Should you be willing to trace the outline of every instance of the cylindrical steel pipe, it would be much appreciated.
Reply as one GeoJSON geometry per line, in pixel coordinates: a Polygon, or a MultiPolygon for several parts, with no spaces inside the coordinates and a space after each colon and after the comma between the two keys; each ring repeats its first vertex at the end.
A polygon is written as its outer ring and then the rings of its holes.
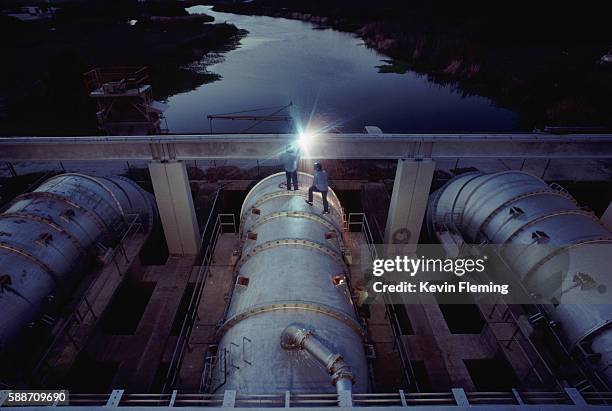
{"type": "Polygon", "coordinates": [[[284,172],[262,180],[247,195],[241,213],[241,230],[242,254],[235,268],[237,278],[227,316],[219,331],[221,337],[211,389],[217,392],[230,389],[246,393],[262,393],[291,391],[298,393],[335,392],[328,370],[320,362],[329,352],[341,355],[351,367],[355,382],[352,388],[356,392],[367,392],[369,388],[367,361],[362,340],[363,330],[355,311],[347,284],[348,270],[343,258],[342,232],[343,228],[342,210],[335,194],[330,190],[328,195],[331,213],[324,216],[320,194],[315,194],[313,207],[305,203],[307,189],[312,183],[312,176],[304,173],[299,174],[300,191],[286,191],[284,172]],[[308,337],[303,350],[285,350],[280,344],[283,331],[293,323],[302,324],[310,330],[316,330],[317,339],[308,337]]]}
{"type": "Polygon", "coordinates": [[[67,297],[88,268],[91,258],[103,248],[115,245],[131,220],[136,214],[145,229],[150,229],[157,219],[157,210],[153,196],[146,192],[133,182],[121,177],[101,178],[78,174],[62,174],[47,180],[35,190],[17,197],[0,217],[0,350],[9,351],[18,343],[18,338],[26,327],[36,322],[44,314],[49,301],[61,297],[67,297]]]}
{"type": "Polygon", "coordinates": [[[552,187],[533,175],[517,171],[509,171],[492,174],[474,173],[463,174],[453,179],[431,196],[428,211],[428,226],[431,233],[435,233],[441,241],[449,237],[441,234],[448,232],[461,235],[465,241],[473,244],[520,245],[499,248],[503,259],[531,293],[545,297],[551,279],[563,264],[564,272],[573,274],[563,279],[564,298],[572,304],[551,304],[546,306],[550,316],[561,325],[561,335],[570,352],[588,344],[591,349],[602,355],[600,365],[601,372],[612,384],[612,304],[596,304],[589,301],[602,301],[602,292],[608,295],[612,290],[612,278],[610,274],[610,254],[612,242],[612,235],[593,213],[581,209],[573,198],[564,190],[559,187],[552,187]],[[586,278],[598,287],[575,286],[576,279],[586,278]],[[538,246],[537,242],[544,242],[546,246],[538,246]]]}

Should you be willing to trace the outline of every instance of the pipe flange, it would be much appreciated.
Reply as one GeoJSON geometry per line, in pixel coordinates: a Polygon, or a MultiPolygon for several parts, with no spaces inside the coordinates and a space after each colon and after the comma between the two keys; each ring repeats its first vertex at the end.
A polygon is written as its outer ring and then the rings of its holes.
{"type": "MultiPolygon", "coordinates": [[[[304,191],[300,190],[296,191],[292,190],[279,190],[281,191],[276,191],[265,194],[252,204],[248,208],[261,208],[262,205],[268,201],[279,197],[290,196],[297,196],[306,199],[309,195],[304,191]]],[[[330,211],[333,213],[331,214],[339,220],[337,221],[342,221],[343,217],[342,212],[337,210],[340,206],[335,199],[329,198],[330,211]]],[[[243,213],[240,217],[240,225],[242,226],[248,217],[249,213],[243,211],[241,212],[243,213]]],[[[322,201],[317,198],[316,202],[322,201]]]]}
{"type": "Polygon", "coordinates": [[[3,218],[8,218],[13,217],[21,219],[26,219],[38,222],[46,225],[66,236],[83,255],[86,251],[81,244],[77,238],[70,232],[63,227],[54,222],[51,218],[43,217],[39,215],[19,211],[19,212],[4,213],[0,216],[3,218]]]}
{"type": "Polygon", "coordinates": [[[58,176],[59,177],[78,177],[92,182],[100,187],[109,194],[114,203],[119,211],[119,212],[124,219],[126,218],[126,214],[120,202],[115,195],[115,193],[99,179],[95,177],[84,174],[78,173],[65,173],[58,176]]]}
{"type": "Polygon", "coordinates": [[[240,272],[240,270],[247,260],[257,254],[280,246],[290,246],[311,249],[330,257],[344,267],[344,271],[348,273],[348,267],[341,254],[337,251],[326,245],[317,242],[295,238],[281,238],[283,239],[271,240],[255,246],[248,253],[243,255],[237,263],[235,269],[236,272],[240,272]]]}
{"type": "Polygon", "coordinates": [[[329,357],[325,366],[326,366],[327,372],[331,375],[338,371],[334,368],[336,363],[343,360],[343,359],[342,355],[338,353],[335,353],[329,357]]]}
{"type": "MultiPolygon", "coordinates": [[[[291,211],[282,211],[274,212],[263,217],[254,222],[249,228],[251,231],[255,231],[262,225],[277,218],[287,217],[298,218],[302,218],[317,222],[329,230],[332,230],[336,232],[340,242],[342,243],[342,230],[340,229],[334,224],[328,220],[312,212],[302,211],[291,211]]],[[[242,238],[242,232],[240,237],[242,238]]]]}
{"type": "Polygon", "coordinates": [[[217,331],[217,338],[220,338],[229,329],[239,322],[253,316],[272,311],[293,310],[301,310],[317,312],[331,317],[342,322],[351,328],[361,339],[365,338],[365,332],[362,325],[346,313],[325,305],[313,302],[280,301],[275,303],[259,306],[252,307],[248,310],[235,315],[224,322],[217,331]]]}
{"type": "MultiPolygon", "coordinates": [[[[54,200],[64,204],[66,204],[78,210],[91,218],[94,223],[102,233],[109,233],[109,236],[117,236],[117,231],[112,228],[110,224],[101,217],[94,211],[87,208],[75,202],[71,199],[52,192],[34,191],[20,195],[11,202],[11,205],[15,204],[19,201],[31,199],[31,200],[46,199],[54,200]]],[[[123,217],[120,213],[119,216],[123,217]]]]}
{"type": "Polygon", "coordinates": [[[350,380],[353,384],[355,383],[355,379],[353,373],[349,370],[345,369],[335,372],[331,377],[331,383],[332,385],[336,385],[337,381],[341,380],[342,379],[350,380]]]}
{"type": "Polygon", "coordinates": [[[481,223],[478,228],[475,232],[477,233],[481,232],[483,226],[487,226],[500,212],[504,210],[513,203],[517,202],[526,198],[542,195],[547,195],[560,196],[568,199],[572,201],[576,204],[576,200],[567,194],[557,191],[549,189],[544,189],[540,190],[536,190],[525,193],[515,196],[499,205],[499,206],[492,211],[490,213],[481,223]]]}

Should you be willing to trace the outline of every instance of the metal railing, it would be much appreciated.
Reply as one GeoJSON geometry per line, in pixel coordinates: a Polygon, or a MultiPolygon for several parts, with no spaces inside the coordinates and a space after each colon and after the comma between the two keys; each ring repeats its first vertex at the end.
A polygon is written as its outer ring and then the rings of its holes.
{"type": "Polygon", "coordinates": [[[594,391],[601,390],[605,392],[610,391],[611,387],[597,369],[593,365],[586,356],[584,350],[577,350],[569,351],[566,347],[557,331],[551,325],[553,322],[546,312],[545,307],[535,304],[532,306],[536,309],[536,313],[529,318],[540,318],[544,330],[551,336],[566,358],[574,360],[575,367],[582,380],[572,385],[582,391],[594,391]]]}
{"type": "MultiPolygon", "coordinates": [[[[567,350],[560,336],[550,325],[552,322],[543,306],[534,303],[529,305],[534,308],[536,312],[532,317],[538,317],[543,319],[542,323],[545,329],[553,338],[556,345],[567,358],[573,358],[580,361],[574,365],[576,370],[586,384],[581,388],[576,384],[574,385],[582,391],[590,391],[603,390],[607,392],[610,388],[603,377],[599,373],[580,353],[572,353],[567,350]]],[[[493,305],[490,313],[482,313],[490,318],[499,307],[504,306],[505,310],[500,313],[500,318],[505,321],[511,322],[515,324],[516,330],[510,339],[503,340],[499,340],[500,344],[504,342],[509,345],[516,341],[522,350],[524,355],[530,363],[532,367],[532,372],[536,373],[538,378],[542,381],[541,375],[536,368],[540,364],[544,369],[544,373],[548,374],[555,380],[555,384],[558,388],[562,387],[551,367],[542,356],[535,344],[529,336],[521,336],[524,338],[517,338],[517,334],[522,334],[518,323],[518,319],[500,295],[497,301],[493,305]],[[530,359],[527,351],[535,353],[535,362],[530,359]]],[[[494,247],[493,249],[498,259],[506,268],[510,272],[510,268],[500,254],[499,249],[494,247]]],[[[527,296],[528,292],[522,282],[518,282],[518,284],[527,296]]]]}
{"type": "Polygon", "coordinates": [[[121,235],[117,246],[113,248],[109,254],[105,254],[106,262],[112,262],[119,273],[120,269],[119,264],[115,258],[120,251],[124,258],[126,263],[130,263],[124,246],[125,241],[132,236],[135,232],[141,232],[143,228],[143,225],[139,214],[128,214],[126,217],[126,222],[127,226],[125,230],[121,235]]]}
{"type": "MultiPolygon", "coordinates": [[[[383,297],[385,304],[385,315],[389,320],[394,339],[394,348],[397,348],[407,385],[412,389],[419,392],[420,390],[412,365],[405,342],[401,337],[402,335],[401,326],[397,314],[387,293],[383,293],[383,297]]],[[[365,241],[371,260],[379,258],[375,243],[375,238],[373,235],[365,213],[349,213],[347,225],[349,230],[353,227],[358,227],[360,232],[364,235],[365,241]]]]}
{"type": "MultiPolygon", "coordinates": [[[[492,306],[490,312],[485,312],[482,305],[476,304],[483,315],[488,318],[486,331],[492,334],[502,349],[503,353],[507,357],[504,349],[510,349],[514,342],[520,349],[530,367],[529,373],[522,378],[523,382],[533,373],[538,380],[544,385],[553,385],[559,389],[564,388],[552,368],[544,358],[536,345],[529,336],[525,336],[520,328],[518,318],[501,295],[497,299],[492,306]],[[492,319],[494,312],[498,312],[501,322],[515,325],[514,330],[510,338],[499,339],[491,327],[492,319]],[[504,307],[503,311],[499,312],[499,307],[504,307]]],[[[582,391],[595,391],[599,389],[607,392],[610,388],[596,370],[586,361],[576,364],[576,369],[583,379],[584,387],[580,388],[578,384],[574,385],[582,391]]],[[[554,339],[558,348],[569,358],[573,358],[571,354],[566,348],[557,332],[550,326],[551,322],[544,308],[540,305],[534,303],[530,305],[536,309],[536,315],[544,320],[546,330],[554,339]]],[[[442,231],[460,233],[454,223],[461,212],[452,213],[450,220],[438,224],[437,228],[442,231]]],[[[491,247],[499,262],[511,273],[512,271],[497,247],[491,247]]],[[[559,185],[552,184],[551,188],[563,193],[567,193],[566,189],[559,185]]],[[[517,284],[525,295],[531,295],[520,280],[517,284]]],[[[464,252],[464,248],[471,247],[464,243],[460,252],[464,252]]],[[[487,245],[486,241],[475,247],[487,245]]],[[[583,359],[578,355],[579,360],[583,359]]],[[[488,277],[485,282],[489,281],[488,277]]]]}
{"type": "MultiPolygon", "coordinates": [[[[204,367],[200,379],[199,392],[214,392],[219,387],[225,384],[227,375],[227,357],[224,349],[220,356],[219,353],[214,353],[210,354],[210,346],[207,354],[204,360],[204,367]],[[214,372],[220,361],[223,361],[223,370],[224,379],[217,387],[211,388],[214,372]]],[[[219,228],[223,233],[223,227],[228,226],[232,227],[233,233],[237,233],[237,228],[234,214],[219,214],[218,221],[219,228]],[[223,222],[223,218],[230,221],[223,222]]],[[[226,305],[223,316],[222,318],[226,319],[228,308],[229,310],[231,299],[231,295],[230,298],[226,299],[226,305]]],[[[213,248],[209,257],[212,258],[213,248]]],[[[206,252],[203,257],[206,258],[206,252]]],[[[232,289],[232,294],[235,289],[232,289]]]]}
{"type": "Polygon", "coordinates": [[[148,71],[148,67],[136,66],[119,66],[115,67],[106,67],[96,68],[86,72],[83,76],[85,86],[88,92],[90,92],[100,87],[107,82],[125,80],[127,88],[132,88],[140,86],[149,80],[148,71]]]}
{"type": "MultiPolygon", "coordinates": [[[[32,375],[37,376],[40,382],[44,382],[46,375],[44,371],[54,367],[49,364],[50,355],[58,346],[58,344],[66,339],[78,350],[82,349],[76,339],[71,333],[73,327],[81,325],[90,315],[94,321],[98,321],[101,313],[96,313],[88,297],[93,288],[100,276],[103,270],[99,270],[97,274],[96,278],[92,279],[87,287],[80,295],[80,299],[74,304],[74,308],[66,318],[60,328],[56,331],[53,339],[32,370],[32,375]]],[[[119,276],[122,276],[120,264],[117,260],[119,253],[123,258],[126,265],[130,262],[124,246],[125,242],[132,238],[134,234],[142,231],[143,227],[139,214],[127,214],[126,219],[127,227],[121,235],[116,246],[105,254],[105,264],[112,262],[119,276]]]]}
{"type": "MultiPolygon", "coordinates": [[[[502,296],[498,296],[494,303],[492,304],[489,312],[485,312],[485,305],[476,304],[482,315],[487,318],[483,333],[487,333],[496,341],[507,360],[512,363],[511,359],[507,355],[506,350],[511,350],[513,346],[517,347],[529,366],[529,370],[527,374],[520,377],[521,382],[525,382],[533,374],[543,386],[553,386],[557,389],[563,389],[563,386],[557,378],[552,369],[529,337],[524,335],[519,325],[519,321],[515,314],[511,310],[510,306],[506,304],[502,296]],[[493,329],[492,325],[497,323],[513,325],[512,335],[508,338],[500,338],[493,329]],[[497,312],[499,321],[494,321],[493,318],[497,312]]],[[[455,225],[456,217],[461,215],[461,213],[453,213],[450,220],[441,224],[440,228],[445,231],[459,233],[459,231],[455,225]]],[[[502,265],[503,264],[509,272],[510,268],[500,254],[498,248],[492,248],[502,265]]],[[[465,242],[460,250],[460,254],[470,247],[465,242]]],[[[485,283],[489,280],[476,277],[473,278],[481,283],[485,283]]],[[[523,287],[523,292],[527,292],[523,287]]],[[[486,242],[479,246],[487,244],[486,242]]]]}
{"type": "Polygon", "coordinates": [[[214,262],[214,253],[220,234],[225,232],[225,227],[231,227],[233,233],[237,232],[236,220],[234,214],[217,213],[221,189],[217,189],[210,212],[204,227],[200,240],[200,252],[197,258],[199,268],[192,281],[192,272],[187,282],[194,282],[194,286],[185,315],[182,322],[181,326],[165,378],[165,381],[162,388],[162,393],[166,393],[167,391],[175,386],[185,354],[195,321],[198,316],[198,311],[203,291],[210,272],[210,268],[214,262]]]}
{"type": "Polygon", "coordinates": [[[369,254],[372,259],[378,258],[378,254],[377,250],[375,246],[376,242],[371,229],[365,213],[349,213],[347,225],[349,230],[353,227],[358,227],[360,232],[364,235],[369,254]]]}
{"type": "MultiPolygon", "coordinates": [[[[339,407],[338,393],[317,393],[299,394],[288,391],[272,394],[247,394],[229,390],[222,394],[201,394],[181,393],[175,390],[169,393],[157,394],[127,394],[120,390],[116,390],[111,393],[103,394],[69,394],[69,404],[57,406],[102,407],[189,407],[258,408],[290,408],[297,407],[304,408],[339,407]]],[[[462,389],[455,388],[450,391],[442,392],[420,393],[399,391],[386,393],[375,393],[351,394],[351,407],[379,407],[448,406],[499,406],[544,405],[567,406],[609,406],[612,402],[612,392],[588,393],[579,393],[576,389],[567,388],[561,391],[520,391],[516,390],[495,392],[467,392],[462,389]]],[[[0,398],[6,392],[0,391],[0,398]]]]}
{"type": "Polygon", "coordinates": [[[483,306],[479,305],[478,306],[482,314],[488,318],[485,330],[489,332],[502,349],[511,349],[516,346],[529,365],[529,370],[527,374],[520,377],[522,382],[526,381],[533,374],[543,386],[553,386],[558,389],[563,389],[562,385],[551,368],[535,346],[529,337],[524,335],[519,325],[519,321],[508,305],[504,303],[501,297],[493,304],[491,309],[488,313],[484,312],[483,306]],[[509,324],[514,328],[509,338],[499,338],[491,327],[494,323],[509,324]],[[499,321],[493,321],[495,313],[499,314],[499,321]],[[503,307],[503,310],[499,310],[503,307]]]}

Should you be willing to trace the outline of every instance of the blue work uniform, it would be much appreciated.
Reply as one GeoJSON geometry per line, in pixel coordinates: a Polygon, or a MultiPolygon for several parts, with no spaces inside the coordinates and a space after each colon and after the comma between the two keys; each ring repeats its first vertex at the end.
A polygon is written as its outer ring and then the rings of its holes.
{"type": "Polygon", "coordinates": [[[309,189],[308,195],[309,194],[308,200],[311,204],[313,200],[313,192],[321,192],[322,196],[324,211],[329,213],[329,206],[327,198],[328,188],[329,190],[328,181],[328,173],[324,170],[319,171],[315,171],[313,182],[313,185],[309,189]]]}

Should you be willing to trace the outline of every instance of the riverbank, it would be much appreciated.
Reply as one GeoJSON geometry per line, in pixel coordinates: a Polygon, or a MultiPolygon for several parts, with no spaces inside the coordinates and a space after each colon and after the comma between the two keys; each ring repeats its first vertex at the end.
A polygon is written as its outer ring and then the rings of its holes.
{"type": "Polygon", "coordinates": [[[100,66],[149,66],[155,99],[163,100],[171,95],[191,90],[205,83],[217,80],[218,76],[207,71],[203,59],[206,55],[222,53],[235,47],[244,32],[229,24],[217,24],[207,15],[189,16],[181,2],[166,3],[127,1],[120,7],[110,7],[100,0],[86,3],[65,3],[52,20],[23,22],[1,15],[0,32],[4,37],[6,46],[3,50],[3,63],[0,67],[0,95],[4,100],[4,112],[0,114],[0,135],[85,135],[98,133],[95,115],[95,107],[86,94],[83,85],[82,74],[89,69],[100,66]]]}
{"type": "Polygon", "coordinates": [[[445,85],[454,84],[464,95],[479,95],[491,98],[496,105],[518,111],[520,115],[519,128],[526,130],[554,126],[612,127],[612,112],[610,101],[612,94],[612,66],[603,66],[596,63],[612,41],[612,32],[602,13],[592,8],[587,11],[565,10],[562,6],[542,5],[537,9],[525,2],[520,1],[510,9],[501,10],[496,6],[476,1],[462,6],[445,1],[414,2],[410,5],[390,0],[375,2],[338,0],[331,3],[300,0],[256,0],[248,3],[223,3],[215,5],[215,10],[241,14],[280,17],[310,22],[316,25],[354,33],[368,46],[390,57],[393,61],[380,67],[381,72],[403,72],[410,70],[427,75],[430,80],[445,85]]]}

